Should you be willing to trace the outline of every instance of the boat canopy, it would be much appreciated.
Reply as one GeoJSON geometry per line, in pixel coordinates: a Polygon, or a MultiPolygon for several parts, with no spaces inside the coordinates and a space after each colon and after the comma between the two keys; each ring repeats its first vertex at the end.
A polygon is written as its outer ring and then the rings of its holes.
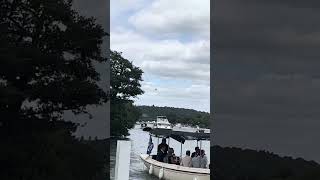
{"type": "Polygon", "coordinates": [[[157,137],[165,138],[169,138],[170,137],[183,144],[187,140],[198,140],[196,141],[205,140],[210,140],[210,133],[200,132],[193,132],[177,131],[165,129],[154,129],[150,130],[150,135],[157,137]]]}

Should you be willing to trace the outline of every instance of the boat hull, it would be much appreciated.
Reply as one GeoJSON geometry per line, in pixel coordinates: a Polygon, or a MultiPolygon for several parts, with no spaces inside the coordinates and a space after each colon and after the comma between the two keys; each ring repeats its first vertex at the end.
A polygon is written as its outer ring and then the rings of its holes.
{"type": "Polygon", "coordinates": [[[161,179],[168,180],[210,180],[210,169],[205,169],[195,168],[185,167],[177,165],[170,164],[159,162],[151,158],[152,157],[144,154],[141,154],[140,157],[146,167],[148,172],[149,172],[151,164],[152,166],[152,174],[158,177],[159,177],[160,170],[163,168],[163,178],[161,179]]]}

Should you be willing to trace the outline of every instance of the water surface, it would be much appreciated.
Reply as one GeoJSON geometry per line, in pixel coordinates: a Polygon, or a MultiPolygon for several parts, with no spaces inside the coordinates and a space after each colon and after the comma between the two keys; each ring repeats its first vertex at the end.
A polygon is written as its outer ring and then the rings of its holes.
{"type": "MultiPolygon", "coordinates": [[[[130,176],[129,180],[158,180],[158,178],[154,176],[149,175],[143,163],[140,159],[139,155],[142,153],[146,153],[147,148],[149,139],[149,132],[142,131],[138,125],[129,131],[130,135],[128,137],[131,142],[130,176]]],[[[116,141],[111,141],[110,161],[111,171],[111,179],[114,179],[115,157],[116,155],[116,141]]],[[[186,156],[185,155],[186,150],[193,152],[195,147],[197,146],[197,141],[186,141],[182,146],[182,156],[186,156]]],[[[170,147],[173,147],[175,152],[176,156],[180,156],[181,150],[181,144],[173,139],[171,137],[168,142],[170,147]]],[[[207,155],[209,162],[210,158],[210,141],[202,141],[202,149],[204,149],[207,155]]],[[[161,143],[161,139],[158,140],[158,138],[152,137],[154,145],[154,150],[153,148],[152,154],[156,154],[156,149],[158,142],[161,143]]],[[[189,128],[183,128],[184,131],[194,131],[196,129],[188,127],[189,128]]],[[[200,146],[199,142],[198,146],[200,146]]],[[[175,129],[176,130],[179,128],[175,129]]],[[[178,129],[181,130],[183,129],[178,129]]]]}

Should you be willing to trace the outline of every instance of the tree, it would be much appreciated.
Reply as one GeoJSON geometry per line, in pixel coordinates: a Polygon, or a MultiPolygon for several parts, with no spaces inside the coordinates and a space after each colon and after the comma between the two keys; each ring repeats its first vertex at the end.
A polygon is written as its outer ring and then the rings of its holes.
{"type": "Polygon", "coordinates": [[[103,166],[95,154],[95,150],[80,142],[71,135],[77,129],[77,124],[64,121],[63,117],[64,111],[71,111],[75,114],[88,114],[86,107],[90,105],[98,105],[104,103],[108,100],[107,94],[96,84],[100,79],[100,75],[94,68],[94,62],[107,62],[106,58],[102,56],[100,47],[103,38],[106,34],[101,26],[95,23],[95,19],[82,16],[72,9],[72,0],[2,0],[0,4],[1,11],[0,16],[0,117],[0,137],[2,144],[0,151],[2,164],[6,164],[6,168],[1,169],[0,179],[92,179],[103,166]]]}
{"type": "Polygon", "coordinates": [[[100,104],[106,101],[106,94],[97,84],[100,78],[93,65],[93,61],[104,62],[108,59],[101,56],[101,51],[100,46],[102,42],[102,37],[106,35],[101,26],[96,24],[94,18],[86,18],[80,15],[71,9],[71,1],[66,2],[63,0],[54,1],[26,0],[24,1],[2,1],[1,6],[2,13],[1,14],[1,55],[0,78],[7,83],[1,86],[2,93],[1,104],[4,111],[12,115],[17,115],[16,119],[31,117],[50,120],[59,120],[65,110],[70,110],[77,114],[82,113],[87,113],[85,109],[87,105],[100,104]],[[22,108],[23,102],[33,102],[36,107],[22,108]]]}
{"type": "Polygon", "coordinates": [[[178,118],[176,114],[172,112],[169,112],[167,115],[167,117],[169,121],[171,124],[175,124],[178,123],[177,118],[178,118]]]}
{"type": "Polygon", "coordinates": [[[110,96],[111,100],[111,114],[110,112],[111,120],[111,136],[124,136],[128,135],[128,129],[132,128],[140,116],[141,115],[139,111],[133,104],[133,98],[136,98],[138,95],[143,94],[143,90],[141,88],[142,75],[143,71],[138,67],[134,66],[132,62],[122,57],[121,53],[115,51],[111,51],[110,54],[111,80],[110,96]]]}
{"type": "Polygon", "coordinates": [[[141,88],[142,75],[143,71],[138,67],[134,66],[133,63],[126,59],[122,57],[122,54],[116,51],[111,51],[110,54],[111,79],[111,100],[116,101],[121,101],[132,102],[132,98],[134,98],[144,93],[142,89],[141,88]]]}

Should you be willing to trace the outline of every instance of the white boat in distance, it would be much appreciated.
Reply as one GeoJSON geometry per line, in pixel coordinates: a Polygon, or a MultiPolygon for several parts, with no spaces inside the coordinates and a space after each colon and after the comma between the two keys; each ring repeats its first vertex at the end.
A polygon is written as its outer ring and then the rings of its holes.
{"type": "Polygon", "coordinates": [[[166,116],[157,116],[156,119],[156,123],[154,124],[154,128],[161,129],[165,129],[172,130],[172,126],[170,122],[168,120],[166,116]]]}
{"type": "Polygon", "coordinates": [[[182,128],[182,124],[181,123],[177,123],[179,124],[176,124],[177,129],[178,128],[182,128]]]}
{"type": "Polygon", "coordinates": [[[154,128],[156,122],[154,121],[149,121],[140,123],[141,124],[141,128],[145,131],[149,131],[154,128]]]}
{"type": "Polygon", "coordinates": [[[156,122],[154,121],[148,121],[147,123],[147,127],[154,128],[156,122]]]}
{"type": "Polygon", "coordinates": [[[146,154],[141,154],[140,157],[146,167],[147,167],[149,174],[152,174],[162,179],[167,180],[210,180],[210,169],[197,168],[180,166],[179,165],[164,163],[155,160],[151,158],[153,157],[146,154]]]}

